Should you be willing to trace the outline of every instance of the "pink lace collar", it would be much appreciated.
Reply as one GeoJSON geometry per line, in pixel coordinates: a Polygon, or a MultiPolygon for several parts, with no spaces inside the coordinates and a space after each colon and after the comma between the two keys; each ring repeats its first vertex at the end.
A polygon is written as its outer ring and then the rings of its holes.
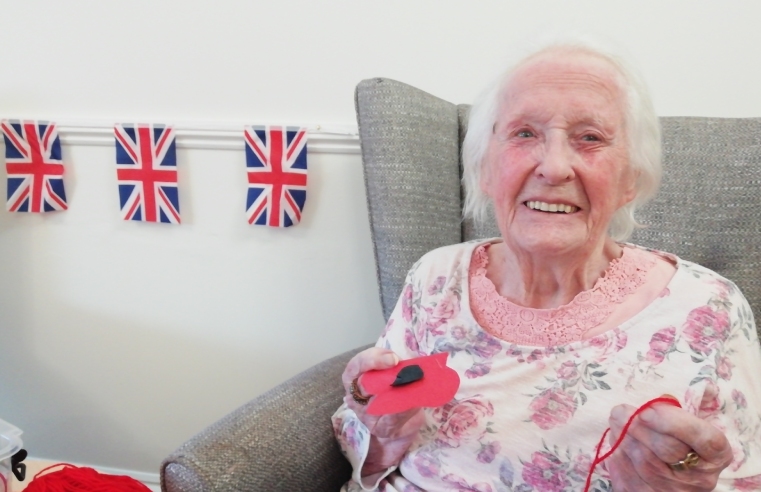
{"type": "Polygon", "coordinates": [[[607,320],[616,306],[620,304],[643,284],[647,273],[655,264],[655,259],[643,250],[625,247],[621,258],[612,261],[604,276],[600,278],[590,290],[581,292],[568,304],[552,309],[538,309],[523,307],[513,303],[498,293],[494,284],[486,276],[486,268],[488,264],[487,243],[477,247],[473,253],[469,271],[469,281],[470,307],[477,322],[486,330],[498,338],[517,344],[549,347],[565,344],[583,339],[584,333],[599,326],[607,320]]]}

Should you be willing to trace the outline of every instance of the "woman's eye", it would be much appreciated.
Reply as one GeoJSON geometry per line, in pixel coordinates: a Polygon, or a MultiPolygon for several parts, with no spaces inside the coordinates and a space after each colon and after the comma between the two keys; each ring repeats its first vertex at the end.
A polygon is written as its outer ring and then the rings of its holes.
{"type": "Polygon", "coordinates": [[[601,140],[598,136],[591,134],[586,134],[581,137],[583,141],[590,142],[597,142],[601,140]]]}
{"type": "Polygon", "coordinates": [[[529,130],[521,130],[517,132],[516,135],[517,136],[521,138],[530,138],[534,136],[534,134],[529,130]]]}

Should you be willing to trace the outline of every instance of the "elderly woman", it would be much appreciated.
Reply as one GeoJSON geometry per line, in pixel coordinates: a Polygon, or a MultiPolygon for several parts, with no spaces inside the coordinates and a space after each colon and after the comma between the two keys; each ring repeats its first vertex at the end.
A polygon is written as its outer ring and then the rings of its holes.
{"type": "Polygon", "coordinates": [[[611,427],[603,452],[623,433],[624,425],[642,404],[662,395],[674,395],[682,407],[659,402],[636,415],[617,450],[593,472],[590,491],[658,491],[761,490],[761,353],[750,306],[734,284],[711,271],[670,254],[622,243],[636,225],[632,212],[655,192],[660,176],[660,131],[645,85],[621,58],[582,45],[560,44],[539,50],[513,67],[473,106],[464,149],[466,214],[479,218],[492,208],[502,237],[444,247],[428,253],[411,268],[400,299],[377,345],[353,357],[342,376],[348,394],[333,419],[337,439],[355,471],[343,490],[583,491],[599,439],[611,427]],[[401,360],[448,351],[448,365],[460,375],[460,386],[452,400],[440,408],[419,408],[384,416],[368,415],[362,376],[367,371],[393,367],[401,360]]]}

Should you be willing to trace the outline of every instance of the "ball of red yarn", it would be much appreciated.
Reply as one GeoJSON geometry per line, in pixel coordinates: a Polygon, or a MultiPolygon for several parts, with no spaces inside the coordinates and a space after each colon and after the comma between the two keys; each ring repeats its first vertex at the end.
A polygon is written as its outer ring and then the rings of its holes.
{"type": "Polygon", "coordinates": [[[28,492],[151,492],[149,488],[140,482],[128,476],[102,474],[89,467],[78,467],[67,464],[57,464],[40,471],[24,490],[28,492]],[[46,471],[63,465],[61,470],[46,472],[46,471]]]}

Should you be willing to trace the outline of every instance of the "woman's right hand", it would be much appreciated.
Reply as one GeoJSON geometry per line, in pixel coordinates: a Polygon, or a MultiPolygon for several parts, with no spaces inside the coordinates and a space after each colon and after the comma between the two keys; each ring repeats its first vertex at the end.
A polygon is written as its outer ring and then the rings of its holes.
{"type": "Polygon", "coordinates": [[[364,395],[368,396],[361,385],[361,375],[370,370],[378,370],[391,368],[397,365],[400,358],[392,351],[376,347],[372,347],[357,354],[349,361],[342,375],[342,380],[346,393],[344,400],[370,432],[370,450],[364,464],[361,475],[365,477],[384,470],[399,463],[417,435],[420,429],[424,425],[425,417],[421,407],[398,413],[378,416],[368,414],[365,406],[355,401],[351,394],[351,384],[358,377],[358,390],[364,395]]]}

